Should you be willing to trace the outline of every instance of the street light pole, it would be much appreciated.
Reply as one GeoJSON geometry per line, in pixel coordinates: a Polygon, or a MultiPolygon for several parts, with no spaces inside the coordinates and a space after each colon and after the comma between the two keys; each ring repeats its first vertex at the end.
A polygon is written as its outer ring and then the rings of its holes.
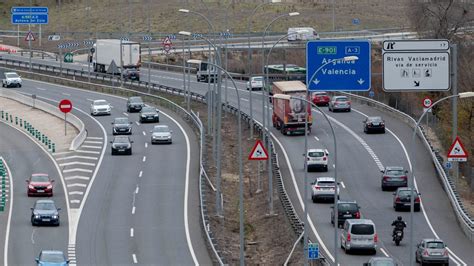
{"type": "MultiPolygon", "coordinates": [[[[413,265],[413,252],[412,252],[414,245],[414,225],[413,221],[414,219],[413,215],[414,209],[414,201],[415,181],[415,161],[413,158],[412,163],[412,177],[410,181],[410,188],[411,193],[410,202],[410,243],[409,247],[410,253],[410,265],[413,265]]],[[[432,108],[442,101],[453,98],[467,98],[474,97],[474,92],[465,92],[457,94],[444,97],[440,99],[435,102],[429,107],[424,111],[416,123],[414,129],[412,136],[412,147],[415,147],[415,141],[416,133],[422,120],[426,114],[430,112],[432,108]]]]}

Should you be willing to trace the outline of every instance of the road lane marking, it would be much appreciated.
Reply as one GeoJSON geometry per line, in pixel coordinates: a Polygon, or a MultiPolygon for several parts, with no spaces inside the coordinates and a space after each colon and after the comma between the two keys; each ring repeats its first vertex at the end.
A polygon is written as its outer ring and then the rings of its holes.
{"type": "Polygon", "coordinates": [[[75,183],[73,184],[69,184],[66,186],[70,188],[73,187],[82,187],[84,188],[88,186],[85,184],[79,183],[75,183]]]}
{"type": "Polygon", "coordinates": [[[239,98],[243,101],[249,102],[249,99],[243,98],[239,98]]]}
{"type": "Polygon", "coordinates": [[[335,164],[331,165],[334,167],[332,168],[335,168],[335,164]]]}
{"type": "Polygon", "coordinates": [[[77,165],[91,166],[94,167],[95,165],[95,163],[91,163],[79,162],[75,161],[73,162],[63,163],[59,164],[59,166],[64,167],[64,166],[77,165]]]}
{"type": "Polygon", "coordinates": [[[136,208],[134,205],[132,208],[132,215],[135,214],[136,208]]]}
{"type": "Polygon", "coordinates": [[[102,146],[93,146],[85,145],[81,145],[81,148],[97,149],[102,149],[102,146]]]}
{"type": "Polygon", "coordinates": [[[388,257],[389,257],[388,253],[382,248],[380,248],[380,249],[385,256],[388,257]]]}
{"type": "Polygon", "coordinates": [[[144,131],[142,132],[144,136],[146,136],[146,132],[144,131]]]}
{"type": "Polygon", "coordinates": [[[46,91],[46,89],[37,87],[37,89],[42,91],[46,91]]]}
{"type": "Polygon", "coordinates": [[[130,228],[130,237],[134,237],[134,228],[130,228]]]}
{"type": "MultiPolygon", "coordinates": [[[[95,151],[78,150],[77,150],[75,151],[79,153],[92,154],[101,154],[101,152],[95,151]]],[[[104,144],[103,148],[104,150],[106,146],[104,144]]]]}
{"type": "Polygon", "coordinates": [[[77,172],[75,171],[80,172],[91,173],[94,171],[87,169],[75,168],[73,169],[63,170],[63,173],[77,172]]]}
{"type": "Polygon", "coordinates": [[[82,143],[96,144],[102,144],[102,142],[100,141],[89,141],[87,140],[82,143]]]}
{"type": "Polygon", "coordinates": [[[86,139],[97,140],[103,140],[103,138],[101,137],[86,137],[86,139]]]}
{"type": "Polygon", "coordinates": [[[88,98],[85,99],[92,102],[95,100],[88,98]]]}
{"type": "Polygon", "coordinates": [[[149,147],[148,146],[148,143],[146,141],[145,143],[145,148],[149,147]]]}
{"type": "Polygon", "coordinates": [[[137,185],[135,192],[135,194],[138,194],[139,190],[139,187],[137,185]]]}
{"type": "Polygon", "coordinates": [[[77,204],[81,202],[80,200],[70,200],[70,203],[74,204],[75,202],[77,204]]]}
{"type": "Polygon", "coordinates": [[[136,265],[138,263],[137,259],[136,254],[132,254],[133,261],[136,265]]]}
{"type": "Polygon", "coordinates": [[[59,161],[73,159],[81,159],[94,160],[98,160],[98,157],[83,156],[79,156],[75,155],[73,156],[64,157],[60,158],[57,158],[56,161],[59,161]]]}
{"type": "Polygon", "coordinates": [[[64,93],[63,91],[62,95],[69,96],[70,96],[72,95],[68,93],[64,93]]]}
{"type": "Polygon", "coordinates": [[[143,160],[141,161],[145,162],[146,160],[146,156],[143,156],[143,160]]]}
{"type": "Polygon", "coordinates": [[[140,171],[139,173],[139,177],[142,177],[143,171],[140,171]]]}
{"type": "Polygon", "coordinates": [[[84,176],[79,176],[75,175],[77,176],[73,176],[65,177],[64,179],[69,181],[70,180],[78,179],[81,180],[86,180],[86,181],[90,180],[90,177],[84,176]]]}
{"type": "Polygon", "coordinates": [[[135,121],[136,125],[139,126],[140,125],[138,121],[135,121]]]}
{"type": "Polygon", "coordinates": [[[315,136],[313,137],[317,140],[315,141],[319,141],[321,140],[317,137],[315,136]]]}
{"type": "Polygon", "coordinates": [[[125,112],[124,112],[123,111],[123,115],[127,116],[128,118],[129,114],[125,112]]]}
{"type": "Polygon", "coordinates": [[[32,244],[35,244],[34,237],[35,231],[36,233],[36,228],[34,228],[31,235],[31,240],[32,244]]]}
{"type": "Polygon", "coordinates": [[[345,189],[346,188],[344,182],[342,180],[340,183],[343,188],[345,189]]]}
{"type": "Polygon", "coordinates": [[[82,195],[85,193],[81,191],[72,191],[67,193],[70,195],[82,195]]]}

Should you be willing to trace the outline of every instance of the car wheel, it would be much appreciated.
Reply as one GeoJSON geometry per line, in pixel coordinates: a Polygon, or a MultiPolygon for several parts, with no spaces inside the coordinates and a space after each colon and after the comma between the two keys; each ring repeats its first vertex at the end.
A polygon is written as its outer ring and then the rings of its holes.
{"type": "Polygon", "coordinates": [[[131,148],[128,154],[128,155],[132,155],[132,150],[131,148]]]}
{"type": "Polygon", "coordinates": [[[394,208],[396,212],[397,211],[398,213],[399,209],[395,204],[394,208]]]}
{"type": "Polygon", "coordinates": [[[22,85],[23,84],[18,84],[18,88],[19,86],[21,89],[22,85]]]}
{"type": "Polygon", "coordinates": [[[327,172],[328,172],[328,168],[327,164],[324,168],[324,171],[327,172]]]}
{"type": "Polygon", "coordinates": [[[385,129],[384,130],[383,128],[382,133],[385,133],[385,129]]]}
{"type": "Polygon", "coordinates": [[[382,191],[386,191],[386,187],[382,185],[381,187],[382,191]]]}
{"type": "Polygon", "coordinates": [[[415,254],[415,259],[416,263],[419,263],[420,262],[418,257],[416,252],[415,254]]]}
{"type": "Polygon", "coordinates": [[[313,203],[317,203],[317,198],[316,197],[312,197],[312,199],[313,203]]]}
{"type": "Polygon", "coordinates": [[[350,108],[346,111],[351,112],[351,109],[350,108]]]}

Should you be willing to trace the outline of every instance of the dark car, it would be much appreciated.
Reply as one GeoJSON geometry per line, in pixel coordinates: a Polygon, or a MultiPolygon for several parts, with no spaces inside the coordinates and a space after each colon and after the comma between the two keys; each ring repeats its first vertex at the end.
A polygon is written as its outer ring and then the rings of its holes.
{"type": "Polygon", "coordinates": [[[365,266],[396,266],[398,265],[393,258],[385,257],[373,257],[367,262],[362,265],[365,266]]]}
{"type": "Polygon", "coordinates": [[[407,187],[408,185],[408,180],[407,173],[409,172],[402,167],[396,166],[388,166],[383,170],[381,170],[382,174],[381,183],[382,192],[383,191],[390,189],[395,189],[399,187],[407,187]]]}
{"type": "MultiPolygon", "coordinates": [[[[410,210],[411,200],[411,188],[406,187],[402,187],[395,190],[397,191],[393,193],[393,206],[395,210],[396,211],[400,211],[398,210],[405,209],[410,210]]],[[[419,210],[420,212],[420,196],[421,194],[416,191],[416,188],[413,193],[415,195],[414,204],[414,211],[418,212],[419,210]]]]}
{"type": "Polygon", "coordinates": [[[58,266],[64,266],[69,265],[70,260],[67,260],[63,252],[62,251],[52,250],[42,250],[39,255],[35,260],[38,266],[53,266],[51,265],[58,266]]]}
{"type": "Polygon", "coordinates": [[[382,118],[378,116],[373,116],[375,117],[368,117],[363,121],[364,127],[364,131],[365,133],[378,132],[385,133],[385,122],[382,118]]]}
{"type": "Polygon", "coordinates": [[[127,117],[119,117],[114,119],[114,122],[110,123],[113,125],[113,130],[112,134],[115,135],[121,135],[126,134],[131,135],[132,133],[132,122],[129,121],[127,117]]]}
{"type": "Polygon", "coordinates": [[[142,108],[140,112],[140,121],[141,123],[146,122],[159,122],[159,117],[158,110],[155,108],[150,106],[146,106],[142,108]]]}
{"type": "Polygon", "coordinates": [[[127,101],[127,112],[139,112],[145,105],[141,97],[137,96],[133,96],[135,97],[129,97],[129,99],[127,101]]]}
{"type": "MultiPolygon", "coordinates": [[[[338,209],[338,227],[342,226],[347,219],[359,219],[361,218],[360,207],[357,203],[356,201],[343,201],[339,200],[337,205],[338,209]]],[[[331,206],[332,210],[331,211],[331,224],[335,225],[334,224],[334,217],[335,219],[334,210],[334,206],[331,206]]]]}
{"type": "Polygon", "coordinates": [[[330,101],[330,98],[326,92],[322,91],[318,92],[316,92],[312,93],[312,99],[311,99],[314,104],[320,106],[328,106],[330,101]]]}
{"type": "Polygon", "coordinates": [[[58,226],[60,225],[60,221],[59,212],[60,208],[57,208],[53,200],[37,200],[35,203],[33,208],[31,208],[32,212],[31,213],[31,222],[33,226],[42,224],[46,224],[58,226]]]}
{"type": "Polygon", "coordinates": [[[37,174],[32,174],[30,178],[26,180],[28,186],[27,189],[27,195],[30,196],[53,196],[53,186],[54,180],[51,180],[48,174],[40,173],[35,173],[37,174]]]}
{"type": "Polygon", "coordinates": [[[134,68],[127,68],[129,69],[125,69],[122,76],[123,76],[124,80],[130,80],[139,81],[140,79],[140,73],[138,69],[134,68]]]}
{"type": "Polygon", "coordinates": [[[111,154],[114,155],[121,154],[132,155],[132,145],[133,141],[130,140],[128,136],[117,136],[111,141],[109,142],[113,145],[111,145],[111,154]]]}

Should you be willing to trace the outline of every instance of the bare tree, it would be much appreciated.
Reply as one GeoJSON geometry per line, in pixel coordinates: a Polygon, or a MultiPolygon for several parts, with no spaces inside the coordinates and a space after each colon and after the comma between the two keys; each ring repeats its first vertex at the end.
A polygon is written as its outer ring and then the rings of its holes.
{"type": "Polygon", "coordinates": [[[410,15],[411,24],[421,36],[432,38],[453,40],[462,27],[474,22],[474,14],[473,9],[474,5],[472,1],[450,0],[413,0],[411,4],[408,7],[408,11],[410,15]]]}

